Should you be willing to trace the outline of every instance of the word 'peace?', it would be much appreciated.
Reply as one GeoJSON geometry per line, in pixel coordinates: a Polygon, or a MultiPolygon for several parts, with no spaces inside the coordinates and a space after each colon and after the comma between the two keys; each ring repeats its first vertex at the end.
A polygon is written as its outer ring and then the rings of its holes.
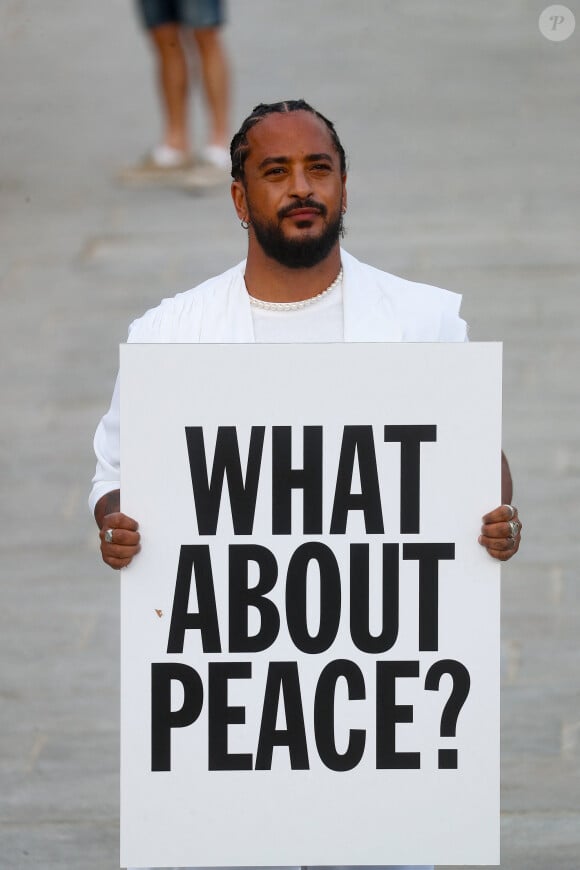
{"type": "MultiPolygon", "coordinates": [[[[252,662],[208,662],[206,690],[198,669],[179,662],[152,664],[152,770],[171,770],[171,730],[195,724],[206,702],[208,708],[208,770],[271,769],[274,746],[286,746],[292,770],[310,768],[298,662],[274,661],[268,663],[257,755],[228,751],[228,725],[245,723],[245,708],[228,703],[229,681],[252,679],[252,662]],[[171,682],[181,683],[183,700],[180,710],[171,709],[171,682]],[[276,727],[281,704],[284,709],[286,727],[276,727]]],[[[339,563],[330,545],[315,540],[298,544],[282,573],[274,552],[260,543],[227,545],[228,653],[261,653],[273,647],[281,627],[281,611],[268,596],[285,573],[284,614],[288,635],[298,651],[313,655],[328,651],[336,639],[341,619],[343,582],[339,563]],[[319,578],[319,625],[313,633],[307,623],[308,572],[315,564],[319,578]],[[250,613],[259,615],[259,629],[250,634],[250,613]]],[[[438,650],[438,595],[439,561],[455,559],[454,543],[403,543],[382,543],[382,602],[380,631],[371,633],[369,543],[350,543],[348,571],[350,578],[349,630],[353,645],[364,654],[379,655],[394,647],[399,631],[399,559],[418,563],[419,615],[419,651],[438,650]]],[[[218,427],[212,466],[209,474],[203,427],[186,427],[185,432],[199,535],[216,536],[226,480],[234,535],[253,535],[266,428],[251,426],[246,468],[242,467],[237,430],[232,426],[218,427]]],[[[271,534],[292,535],[292,490],[303,490],[303,535],[323,534],[324,468],[324,435],[322,425],[302,427],[303,467],[292,468],[292,426],[276,426],[272,427],[271,480],[271,534]]],[[[350,512],[360,511],[367,535],[385,533],[373,426],[355,425],[343,427],[328,533],[345,536],[350,512]]],[[[181,545],[167,649],[168,654],[182,654],[186,631],[199,631],[204,654],[223,653],[212,563],[212,544],[181,545]],[[197,612],[188,611],[192,582],[197,594],[197,612]]],[[[346,749],[341,753],[335,744],[335,697],[338,680],[345,681],[349,700],[364,700],[369,693],[363,672],[354,662],[342,658],[326,664],[319,675],[312,712],[315,742],[321,761],[336,771],[350,770],[359,763],[366,748],[365,729],[351,729],[346,749]]],[[[413,721],[413,706],[395,703],[396,680],[420,677],[420,661],[377,661],[375,670],[376,768],[419,768],[420,753],[396,751],[395,724],[413,721]]],[[[420,443],[437,441],[435,425],[384,426],[384,441],[400,444],[400,534],[420,533],[420,443]]],[[[457,716],[469,692],[470,674],[462,663],[450,659],[434,663],[425,676],[425,690],[438,689],[442,674],[450,674],[454,685],[441,725],[441,735],[453,737],[457,716]]],[[[440,750],[439,767],[457,767],[457,753],[453,750],[440,750]]]]}

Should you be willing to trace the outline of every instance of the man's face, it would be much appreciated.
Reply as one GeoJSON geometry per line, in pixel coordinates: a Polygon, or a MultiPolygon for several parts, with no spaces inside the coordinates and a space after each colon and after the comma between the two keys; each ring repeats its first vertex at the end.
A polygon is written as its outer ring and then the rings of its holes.
{"type": "Polygon", "coordinates": [[[310,112],[301,111],[285,114],[276,113],[266,117],[248,132],[249,151],[244,166],[244,182],[234,182],[232,191],[239,216],[251,221],[251,231],[265,254],[288,268],[309,268],[324,260],[338,242],[342,226],[342,213],[346,201],[345,178],[341,173],[339,156],[326,125],[310,112]]]}

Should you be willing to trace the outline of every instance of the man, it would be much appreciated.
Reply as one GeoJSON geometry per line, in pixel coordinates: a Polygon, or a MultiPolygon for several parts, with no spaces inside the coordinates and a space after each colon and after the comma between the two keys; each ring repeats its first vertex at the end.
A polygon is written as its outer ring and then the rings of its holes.
{"type": "Polygon", "coordinates": [[[225,0],[138,0],[138,7],[144,25],[149,33],[155,58],[163,121],[163,132],[160,143],[135,166],[121,172],[121,179],[129,183],[165,180],[191,188],[202,187],[226,181],[229,173],[229,73],[226,55],[220,33],[225,14],[225,0]],[[203,153],[203,162],[197,165],[193,163],[188,124],[188,111],[190,92],[190,74],[187,50],[191,41],[194,45],[199,59],[204,95],[208,110],[208,141],[203,153]]]}
{"type": "MultiPolygon", "coordinates": [[[[347,202],[345,153],[333,125],[303,100],[257,106],[231,141],[232,197],[237,215],[248,234],[247,261],[188,292],[166,300],[132,325],[129,340],[143,342],[361,341],[465,341],[467,324],[458,315],[460,297],[447,291],[399,279],[358,262],[338,246],[347,202]]],[[[137,522],[120,512],[119,473],[119,413],[117,388],[109,411],[98,426],[95,441],[98,464],[90,499],[100,531],[103,561],[115,569],[128,565],[141,548],[137,522]]],[[[484,516],[479,541],[494,559],[507,560],[519,549],[521,525],[511,501],[512,485],[507,459],[502,455],[502,504],[484,516]]]]}

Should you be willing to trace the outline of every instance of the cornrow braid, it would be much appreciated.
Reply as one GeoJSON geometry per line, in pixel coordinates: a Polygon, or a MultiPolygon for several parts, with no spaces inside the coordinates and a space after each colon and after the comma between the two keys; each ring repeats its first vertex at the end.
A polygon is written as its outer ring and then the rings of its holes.
{"type": "Polygon", "coordinates": [[[333,123],[304,100],[300,99],[267,104],[263,103],[256,106],[251,113],[243,122],[237,133],[233,136],[230,147],[230,151],[232,167],[231,174],[234,180],[244,181],[244,165],[249,149],[247,137],[248,131],[264,118],[275,113],[285,114],[300,111],[310,112],[324,122],[330,133],[332,140],[340,159],[341,173],[346,173],[346,155],[333,123]]]}

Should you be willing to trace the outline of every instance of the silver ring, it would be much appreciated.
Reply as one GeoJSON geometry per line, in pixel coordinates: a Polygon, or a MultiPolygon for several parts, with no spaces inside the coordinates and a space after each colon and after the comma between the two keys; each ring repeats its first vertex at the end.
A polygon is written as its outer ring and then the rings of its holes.
{"type": "Polygon", "coordinates": [[[114,530],[110,528],[105,531],[104,538],[105,542],[109,543],[113,543],[113,532],[114,530]]]}
{"type": "Polygon", "coordinates": [[[517,510],[516,507],[510,504],[505,504],[504,507],[509,509],[510,511],[510,515],[509,520],[513,520],[517,510]]]}
{"type": "Polygon", "coordinates": [[[521,524],[516,520],[510,520],[508,523],[510,530],[510,536],[509,536],[512,540],[516,538],[521,528],[521,524]]]}

